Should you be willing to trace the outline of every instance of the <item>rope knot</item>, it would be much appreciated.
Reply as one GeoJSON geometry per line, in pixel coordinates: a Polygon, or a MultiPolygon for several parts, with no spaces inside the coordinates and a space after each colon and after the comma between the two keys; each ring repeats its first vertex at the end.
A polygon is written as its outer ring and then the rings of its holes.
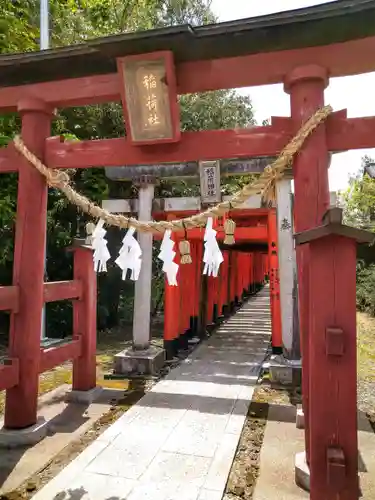
{"type": "Polygon", "coordinates": [[[63,185],[66,185],[70,183],[70,179],[69,175],[65,172],[63,171],[49,170],[48,174],[46,175],[46,179],[49,186],[55,188],[59,188],[63,185]]]}
{"type": "Polygon", "coordinates": [[[264,173],[268,175],[272,174],[274,170],[273,169],[271,165],[267,165],[264,169],[264,173]]]}

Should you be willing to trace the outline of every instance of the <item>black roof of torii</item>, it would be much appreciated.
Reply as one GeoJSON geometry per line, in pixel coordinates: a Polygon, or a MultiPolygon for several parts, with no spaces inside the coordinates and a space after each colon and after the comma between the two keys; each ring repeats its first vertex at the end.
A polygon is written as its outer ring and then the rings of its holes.
{"type": "Polygon", "coordinates": [[[0,86],[9,86],[116,72],[116,57],[172,49],[176,62],[214,59],[239,56],[249,54],[318,46],[364,38],[375,35],[375,0],[337,0],[317,6],[235,21],[194,27],[187,25],[173,26],[159,29],[121,34],[92,40],[82,44],[50,50],[0,56],[0,86]]]}

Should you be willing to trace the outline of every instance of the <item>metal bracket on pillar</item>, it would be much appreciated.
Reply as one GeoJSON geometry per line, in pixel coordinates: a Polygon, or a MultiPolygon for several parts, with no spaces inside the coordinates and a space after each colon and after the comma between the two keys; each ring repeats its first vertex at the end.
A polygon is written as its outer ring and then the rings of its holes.
{"type": "Polygon", "coordinates": [[[345,349],[345,340],[344,331],[340,328],[326,328],[326,356],[343,356],[345,349]]]}
{"type": "Polygon", "coordinates": [[[346,462],[344,452],[342,448],[338,447],[329,447],[327,450],[327,480],[328,484],[334,487],[336,491],[340,491],[344,489],[346,481],[346,462]]]}

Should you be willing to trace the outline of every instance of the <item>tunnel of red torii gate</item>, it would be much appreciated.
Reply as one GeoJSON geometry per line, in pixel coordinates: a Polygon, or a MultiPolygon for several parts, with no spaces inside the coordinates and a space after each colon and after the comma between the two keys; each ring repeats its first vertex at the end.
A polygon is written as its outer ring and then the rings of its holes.
{"type": "MultiPolygon", "coordinates": [[[[260,196],[251,196],[243,206],[229,214],[236,221],[235,244],[225,245],[224,221],[221,217],[215,225],[218,240],[224,256],[224,263],[218,278],[202,276],[203,239],[204,231],[198,228],[175,234],[174,240],[188,239],[192,246],[193,266],[180,266],[178,279],[181,288],[177,289],[165,283],[164,310],[164,345],[167,359],[173,358],[180,348],[185,348],[189,338],[203,338],[206,331],[231,312],[240,304],[244,296],[260,289],[267,275],[270,281],[272,348],[274,354],[283,353],[286,359],[295,361],[300,359],[298,335],[296,291],[296,267],[293,237],[292,188],[292,175],[287,175],[277,183],[277,202],[274,207],[266,208],[260,196]],[[180,304],[184,304],[179,315],[180,304]]],[[[181,219],[199,212],[209,204],[232,198],[221,195],[220,180],[224,177],[242,174],[259,174],[274,158],[263,157],[251,159],[203,162],[157,166],[116,167],[106,168],[106,174],[112,181],[133,181],[139,188],[138,199],[116,199],[104,200],[102,207],[113,213],[139,214],[146,220],[166,220],[181,219]],[[154,187],[160,179],[195,179],[200,177],[201,197],[154,198],[154,187]],[[211,190],[207,193],[207,170],[214,172],[211,190]]],[[[139,350],[150,347],[150,315],[146,309],[149,301],[153,273],[152,266],[152,238],[140,239],[143,257],[143,272],[135,284],[133,341],[139,350]]],[[[115,360],[115,372],[126,374],[129,368],[128,358],[122,365],[123,355],[115,360]]],[[[330,195],[330,205],[335,206],[337,201],[335,192],[330,195]]],[[[155,234],[153,239],[160,239],[161,235],[155,234]]]]}
{"type": "MultiPolygon", "coordinates": [[[[139,168],[142,176],[146,166],[224,160],[275,157],[299,131],[301,126],[324,107],[324,91],[330,79],[375,71],[375,0],[343,0],[305,9],[252,19],[199,27],[178,26],[93,40],[81,45],[33,53],[0,56],[0,112],[19,112],[22,123],[21,135],[25,146],[47,166],[56,169],[107,167],[139,168]],[[270,125],[245,129],[181,132],[179,118],[178,95],[229,88],[239,88],[281,83],[290,97],[290,117],[272,117],[270,125]],[[69,143],[50,136],[54,109],[122,101],[127,137],[69,143]],[[147,98],[137,79],[151,74],[156,77],[155,96],[159,113],[150,115],[147,98]]],[[[296,478],[302,483],[308,479],[312,500],[355,500],[359,496],[358,474],[356,375],[356,244],[373,240],[366,233],[343,225],[340,209],[330,209],[328,174],[330,153],[375,147],[375,117],[348,118],[345,110],[336,110],[315,129],[295,157],[290,172],[294,179],[293,231],[277,231],[276,207],[264,213],[267,229],[259,243],[267,244],[267,250],[242,252],[242,259],[252,253],[255,259],[264,254],[251,281],[257,283],[268,269],[280,270],[281,304],[285,295],[282,287],[288,282],[281,276],[285,272],[283,248],[293,263],[292,249],[295,245],[298,284],[299,324],[302,351],[303,405],[305,424],[305,451],[296,458],[296,478]],[[277,238],[278,264],[267,259],[270,234],[277,238]]],[[[11,312],[11,325],[8,357],[0,367],[0,389],[6,389],[5,420],[1,436],[34,434],[34,440],[46,433],[46,425],[37,421],[38,375],[69,359],[73,360],[73,397],[89,400],[96,388],[95,358],[96,342],[96,279],[92,262],[92,249],[84,245],[74,244],[74,279],[68,282],[44,283],[47,185],[45,178],[11,144],[0,152],[0,172],[18,172],[18,190],[13,285],[0,288],[0,308],[11,312]],[[57,347],[40,347],[41,313],[44,303],[59,300],[73,300],[73,339],[57,347]]],[[[251,226],[251,210],[263,210],[258,206],[238,212],[247,225],[236,229],[240,244],[242,231],[247,245],[263,225],[251,226]]],[[[139,220],[152,211],[152,188],[140,189],[139,220]]],[[[278,221],[291,216],[287,196],[277,195],[278,221]]],[[[152,234],[139,233],[144,246],[152,234]]],[[[169,217],[166,202],[159,217],[169,217]]],[[[185,210],[174,208],[169,212],[177,217],[185,210]]],[[[134,316],[134,330],[143,320],[134,316]]],[[[285,176],[279,181],[289,191],[285,176]]],[[[232,291],[240,292],[240,284],[236,283],[232,291]]],[[[148,256],[144,256],[143,269],[147,268],[148,256]]],[[[235,247],[226,254],[239,252],[235,247]]]]}

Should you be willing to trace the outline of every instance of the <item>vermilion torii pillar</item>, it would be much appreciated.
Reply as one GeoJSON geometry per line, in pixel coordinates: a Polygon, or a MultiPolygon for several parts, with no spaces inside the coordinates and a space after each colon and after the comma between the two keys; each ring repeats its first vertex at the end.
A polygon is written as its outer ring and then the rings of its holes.
{"type": "MultiPolygon", "coordinates": [[[[40,336],[42,312],[44,301],[44,255],[46,239],[47,201],[47,185],[43,176],[24,159],[20,158],[17,207],[17,217],[13,277],[13,284],[19,287],[20,293],[19,313],[11,315],[9,358],[19,359],[19,380],[17,385],[6,391],[5,428],[20,429],[32,426],[37,423],[37,406],[40,357],[40,336]]],[[[19,102],[18,110],[22,118],[22,137],[25,145],[43,161],[46,139],[50,133],[50,126],[53,115],[53,109],[41,100],[29,98],[19,102]]]]}
{"type": "MultiPolygon", "coordinates": [[[[329,157],[326,136],[326,126],[323,122],[314,132],[294,160],[293,167],[295,194],[294,214],[295,218],[295,231],[299,233],[320,225],[324,215],[328,208],[330,202],[328,177],[329,157]]],[[[291,113],[295,132],[320,108],[324,106],[324,91],[328,84],[328,74],[325,68],[315,65],[309,65],[294,69],[287,77],[285,83],[285,91],[290,93],[291,113]]],[[[312,339],[313,332],[309,332],[309,317],[312,312],[309,306],[309,245],[297,247],[298,285],[301,341],[302,353],[302,378],[303,404],[306,429],[305,433],[306,455],[307,463],[309,463],[310,439],[309,429],[310,359],[310,351],[309,344],[312,339]]],[[[315,310],[313,314],[319,314],[315,310]]]]}

